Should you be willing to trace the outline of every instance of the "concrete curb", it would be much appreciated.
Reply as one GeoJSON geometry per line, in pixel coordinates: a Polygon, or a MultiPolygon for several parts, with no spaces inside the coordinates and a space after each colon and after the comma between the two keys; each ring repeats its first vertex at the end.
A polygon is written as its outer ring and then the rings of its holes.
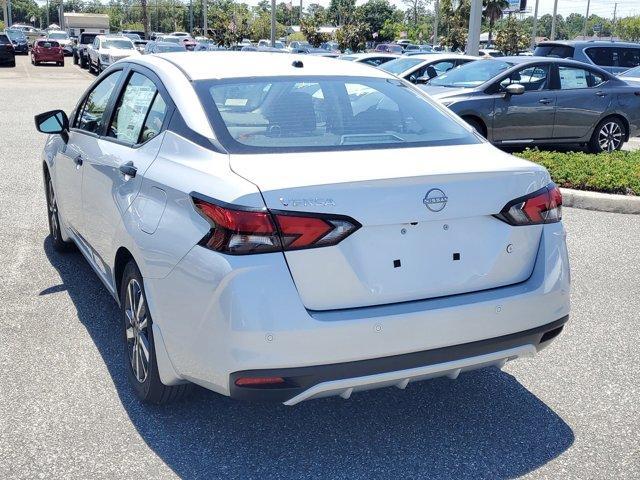
{"type": "Polygon", "coordinates": [[[640,196],[630,196],[610,194],[561,188],[561,192],[563,197],[563,206],[591,210],[606,212],[630,214],[636,214],[640,215],[640,196]]]}

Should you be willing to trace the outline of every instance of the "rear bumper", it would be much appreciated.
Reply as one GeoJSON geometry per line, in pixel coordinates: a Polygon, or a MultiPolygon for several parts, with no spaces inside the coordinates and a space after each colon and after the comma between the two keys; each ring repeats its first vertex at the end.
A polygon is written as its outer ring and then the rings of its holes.
{"type": "MultiPolygon", "coordinates": [[[[155,278],[145,274],[145,289],[154,324],[162,333],[167,362],[159,362],[160,377],[167,384],[188,380],[225,395],[235,395],[234,380],[241,371],[279,371],[372,361],[376,367],[382,359],[392,357],[414,359],[413,352],[433,352],[452,347],[444,358],[431,357],[434,353],[417,353],[415,364],[403,363],[374,370],[359,370],[338,376],[313,375],[309,383],[301,383],[299,374],[294,375],[300,386],[316,385],[320,382],[374,375],[439,364],[511,348],[514,344],[498,345],[492,340],[536,329],[550,329],[549,324],[569,315],[570,276],[564,229],[561,223],[545,225],[533,271],[529,279],[514,285],[479,292],[373,307],[318,312],[305,309],[281,254],[230,257],[196,246],[163,278],[155,278]],[[458,356],[452,354],[460,346],[491,340],[486,350],[468,350],[458,356]]],[[[302,390],[298,389],[286,399],[291,399],[302,390]]],[[[538,343],[531,341],[532,349],[538,348],[538,343]]],[[[483,364],[477,358],[470,365],[483,364]]]]}
{"type": "Polygon", "coordinates": [[[267,400],[283,402],[287,405],[293,405],[308,399],[337,395],[348,398],[353,392],[394,385],[404,389],[411,382],[441,376],[457,377],[460,372],[494,365],[500,367],[510,360],[535,354],[559,334],[568,320],[566,316],[554,322],[528,330],[495,338],[430,350],[373,359],[335,364],[283,369],[264,369],[235,372],[230,375],[230,397],[245,400],[267,400]],[[246,378],[282,377],[286,382],[272,386],[250,387],[238,387],[235,380],[246,378]]]}

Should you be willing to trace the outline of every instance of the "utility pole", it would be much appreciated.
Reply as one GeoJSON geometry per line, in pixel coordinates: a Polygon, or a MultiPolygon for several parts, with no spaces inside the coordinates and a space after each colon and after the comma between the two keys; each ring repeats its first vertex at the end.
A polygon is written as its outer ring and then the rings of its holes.
{"type": "Polygon", "coordinates": [[[12,24],[12,7],[11,0],[7,0],[7,18],[6,16],[7,22],[5,28],[9,28],[12,24]]]}
{"type": "Polygon", "coordinates": [[[207,13],[207,0],[203,0],[203,28],[204,36],[208,38],[208,32],[207,13]]]}
{"type": "Polygon", "coordinates": [[[437,43],[438,32],[439,12],[440,8],[439,7],[439,0],[435,0],[434,11],[433,35],[433,43],[434,47],[437,43]]]}
{"type": "Polygon", "coordinates": [[[585,19],[583,30],[583,39],[586,39],[587,33],[588,20],[589,16],[590,4],[590,0],[587,0],[587,5],[585,19]]]}
{"type": "Polygon", "coordinates": [[[482,0],[471,0],[471,8],[469,22],[468,38],[465,54],[473,56],[477,56],[479,52],[479,46],[481,26],[483,2],[482,0]]]}
{"type": "Polygon", "coordinates": [[[536,0],[534,12],[533,22],[532,29],[531,45],[530,46],[532,50],[535,48],[536,44],[537,22],[538,18],[538,14],[539,0],[536,0]]]}
{"type": "Polygon", "coordinates": [[[558,0],[554,0],[554,5],[552,23],[551,29],[550,40],[555,40],[556,30],[556,24],[557,10],[558,0]]]}
{"type": "Polygon", "coordinates": [[[271,47],[275,47],[276,25],[276,2],[275,0],[271,0],[271,22],[270,35],[271,47]]]}
{"type": "Polygon", "coordinates": [[[3,14],[3,19],[7,24],[7,28],[8,26],[8,0],[2,0],[3,14]]]}
{"type": "Polygon", "coordinates": [[[50,20],[49,5],[49,0],[47,0],[46,3],[46,26],[47,28],[50,24],[50,20]]]}
{"type": "Polygon", "coordinates": [[[189,3],[189,32],[192,36],[193,34],[193,0],[190,0],[189,3]]]}
{"type": "Polygon", "coordinates": [[[614,5],[613,22],[610,40],[613,40],[613,35],[615,31],[616,25],[616,21],[617,7],[618,3],[616,2],[614,5]]]}

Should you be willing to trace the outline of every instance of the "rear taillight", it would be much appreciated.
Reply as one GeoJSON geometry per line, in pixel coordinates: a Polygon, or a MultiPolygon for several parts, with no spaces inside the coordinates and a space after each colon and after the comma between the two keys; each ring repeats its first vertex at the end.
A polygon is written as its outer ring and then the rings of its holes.
{"type": "Polygon", "coordinates": [[[523,197],[518,198],[508,203],[496,217],[512,225],[517,226],[541,224],[559,222],[562,217],[562,196],[558,187],[553,182],[545,187],[537,191],[523,197]]]}
{"type": "Polygon", "coordinates": [[[205,199],[196,193],[191,195],[197,211],[211,224],[211,229],[201,241],[201,245],[213,250],[229,254],[240,255],[315,248],[335,245],[357,230],[361,225],[349,217],[334,215],[279,211],[270,211],[266,209],[254,209],[219,203],[211,199],[205,199]]]}

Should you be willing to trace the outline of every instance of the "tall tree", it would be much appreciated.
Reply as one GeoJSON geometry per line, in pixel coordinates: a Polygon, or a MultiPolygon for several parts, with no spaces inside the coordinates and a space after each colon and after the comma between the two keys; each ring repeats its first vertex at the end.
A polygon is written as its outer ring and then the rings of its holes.
{"type": "Polygon", "coordinates": [[[149,22],[148,9],[147,0],[141,0],[142,19],[142,23],[144,27],[145,39],[149,39],[150,37],[149,32],[150,34],[149,22]]]}
{"type": "Polygon", "coordinates": [[[402,3],[406,5],[409,9],[408,15],[413,25],[417,24],[421,13],[424,13],[426,4],[429,3],[425,0],[402,0],[402,3]]]}
{"type": "Polygon", "coordinates": [[[495,22],[503,17],[503,10],[508,8],[509,4],[507,0],[484,0],[484,16],[489,23],[488,42],[490,45],[492,41],[492,36],[495,24],[495,22]]]}

